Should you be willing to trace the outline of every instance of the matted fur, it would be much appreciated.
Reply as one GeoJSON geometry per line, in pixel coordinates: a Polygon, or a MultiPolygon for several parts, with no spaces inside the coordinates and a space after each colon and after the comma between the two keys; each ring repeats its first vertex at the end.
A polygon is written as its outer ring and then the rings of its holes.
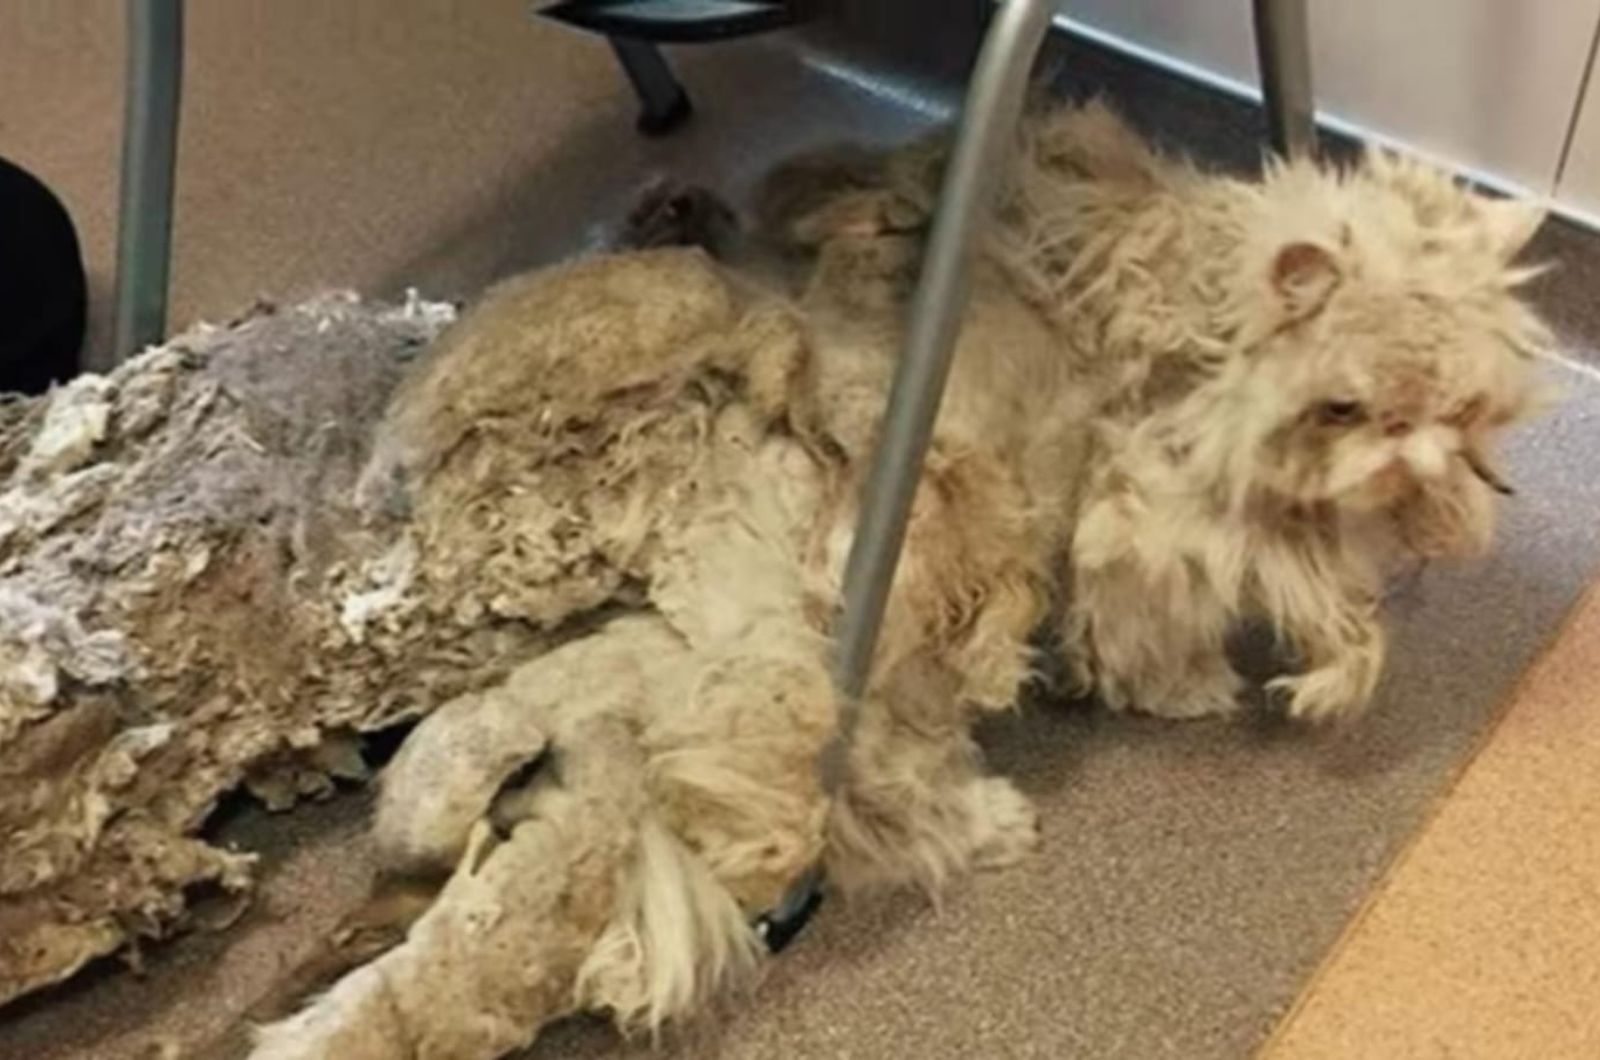
{"type": "Polygon", "coordinates": [[[749,920],[818,856],[838,886],[939,885],[964,871],[1016,861],[1037,842],[1032,807],[1005,779],[986,776],[970,730],[981,712],[1008,708],[1034,668],[1030,639],[1053,613],[1076,674],[1112,705],[1183,717],[1233,710],[1237,683],[1222,642],[1241,620],[1267,618],[1306,664],[1275,682],[1295,715],[1317,718],[1360,711],[1382,671],[1379,578],[1389,556],[1467,554],[1489,543],[1494,511],[1490,443],[1531,404],[1530,358],[1546,335],[1513,290],[1527,274],[1510,264],[1535,224],[1526,208],[1481,198],[1418,166],[1375,155],[1348,172],[1279,166],[1257,184],[1209,176],[1153,153],[1101,106],[1050,112],[1030,121],[978,284],[921,484],[840,798],[828,806],[813,768],[836,720],[827,664],[832,608],[943,157],[938,139],[883,156],[855,153],[797,159],[768,182],[754,243],[784,260],[736,277],[690,251],[607,256],[510,282],[461,321],[399,397],[366,487],[379,504],[409,508],[417,576],[460,586],[460,606],[549,624],[602,605],[625,611],[423,721],[386,775],[377,821],[379,846],[395,873],[449,878],[397,946],[261,1037],[258,1058],[494,1057],[531,1039],[544,1022],[580,1007],[608,1010],[624,1028],[656,1030],[759,962],[749,920]],[[478,598],[471,572],[492,563],[497,596],[478,598]],[[773,290],[753,277],[792,277],[793,288],[773,290]]]}

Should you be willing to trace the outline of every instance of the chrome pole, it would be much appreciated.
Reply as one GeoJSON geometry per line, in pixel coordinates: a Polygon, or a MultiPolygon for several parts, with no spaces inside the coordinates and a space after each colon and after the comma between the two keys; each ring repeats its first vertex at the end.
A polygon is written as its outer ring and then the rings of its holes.
{"type": "Polygon", "coordinates": [[[867,679],[923,463],[945,387],[970,294],[972,263],[1019,125],[1030,73],[1055,9],[1054,0],[1008,0],[1000,8],[982,46],[966,99],[927,243],[919,282],[911,303],[905,343],[892,384],[844,578],[842,611],[837,632],[836,681],[845,701],[838,746],[848,742],[867,679]]]}
{"type": "MultiPolygon", "coordinates": [[[[821,763],[824,788],[832,795],[841,783],[886,605],[904,540],[912,504],[970,296],[972,263],[1020,122],[1031,70],[1055,12],[1056,0],[1004,0],[986,34],[970,82],[927,243],[918,285],[910,306],[906,339],[890,390],[844,578],[842,611],[836,635],[835,679],[841,699],[839,725],[821,763]]],[[[792,886],[781,905],[764,919],[769,946],[778,949],[817,904],[823,875],[815,866],[792,886]]]]}

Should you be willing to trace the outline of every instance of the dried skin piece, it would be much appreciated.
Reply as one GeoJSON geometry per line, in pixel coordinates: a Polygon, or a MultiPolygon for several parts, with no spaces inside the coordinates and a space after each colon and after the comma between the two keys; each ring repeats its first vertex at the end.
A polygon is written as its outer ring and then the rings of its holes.
{"type": "Polygon", "coordinates": [[[29,404],[0,440],[0,465],[10,469],[0,497],[0,651],[6,677],[0,688],[0,876],[0,1000],[58,980],[136,933],[159,938],[179,916],[184,888],[206,881],[237,890],[248,884],[250,860],[191,838],[218,796],[238,784],[253,762],[296,741],[314,746],[321,725],[358,722],[367,704],[299,698],[303,668],[287,655],[328,624],[317,590],[329,575],[326,563],[297,550],[315,532],[327,548],[355,522],[336,498],[364,454],[364,438],[400,370],[403,353],[432,337],[434,324],[338,298],[228,329],[197,331],[104,377],[87,377],[29,404]],[[342,368],[333,381],[315,365],[331,349],[341,350],[342,368]]]}
{"type": "Polygon", "coordinates": [[[448,633],[427,655],[449,646],[462,656],[446,665],[429,656],[397,669],[352,640],[337,622],[349,568],[385,540],[367,529],[350,499],[375,425],[407,363],[449,317],[448,307],[371,308],[341,295],[219,329],[201,328],[102,377],[86,377],[8,414],[0,443],[0,631],[0,838],[0,1000],[54,982],[133,937],[162,937],[181,921],[185,889],[207,881],[235,891],[248,887],[251,858],[217,849],[194,837],[217,799],[274,760],[300,760],[307,771],[350,769],[349,755],[332,755],[326,734],[365,729],[387,704],[379,688],[415,701],[423,689],[474,683],[471,667],[535,639],[529,632],[487,643],[448,633]]]}

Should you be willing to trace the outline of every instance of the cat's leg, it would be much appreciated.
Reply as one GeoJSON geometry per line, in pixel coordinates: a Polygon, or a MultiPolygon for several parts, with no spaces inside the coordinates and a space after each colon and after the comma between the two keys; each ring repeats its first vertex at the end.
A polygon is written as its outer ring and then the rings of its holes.
{"type": "Polygon", "coordinates": [[[1379,618],[1379,595],[1371,586],[1330,579],[1318,567],[1292,563],[1276,565],[1270,575],[1263,574],[1262,582],[1274,591],[1274,617],[1287,638],[1306,659],[1303,672],[1277,678],[1268,683],[1268,690],[1285,698],[1290,716],[1315,722],[1356,715],[1366,710],[1380,677],[1386,653],[1386,637],[1379,618]]]}
{"type": "Polygon", "coordinates": [[[915,884],[934,894],[952,878],[973,870],[1011,866],[1038,848],[1038,818],[1030,802],[1007,779],[984,774],[980,752],[971,739],[969,718],[929,719],[928,700],[876,697],[863,702],[861,719],[847,765],[848,775],[829,822],[826,862],[830,879],[847,891],[915,884]]]}
{"type": "Polygon", "coordinates": [[[529,1042],[543,1024],[581,1007],[608,1011],[624,1026],[647,1029],[692,1010],[727,979],[757,961],[761,945],[738,901],[687,837],[681,836],[654,787],[642,720],[692,699],[698,661],[685,640],[658,616],[626,617],[519,668],[494,693],[456,700],[417,730],[385,783],[378,832],[380,850],[390,861],[415,872],[455,858],[434,901],[404,912],[403,941],[345,977],[304,1010],[262,1032],[256,1060],[377,1060],[430,1054],[489,1060],[529,1042]],[[511,751],[520,746],[529,760],[505,773],[511,751]]]}
{"type": "Polygon", "coordinates": [[[652,603],[689,647],[692,676],[686,693],[653,709],[642,727],[651,796],[666,821],[752,915],[776,906],[788,885],[820,857],[827,806],[819,781],[818,759],[836,724],[836,698],[829,667],[829,645],[813,608],[800,546],[821,503],[821,477],[815,460],[793,440],[766,437],[746,409],[719,417],[708,459],[704,500],[666,531],[650,569],[652,603]]]}
{"type": "MultiPolygon", "coordinates": [[[[1239,708],[1242,683],[1227,657],[1226,638],[1236,611],[1228,586],[1203,562],[1204,549],[1185,550],[1170,532],[1174,522],[1156,517],[1141,505],[1114,498],[1085,506],[1069,558],[1068,593],[1059,644],[1083,691],[1095,691],[1111,709],[1129,709],[1168,718],[1188,719],[1230,714],[1239,708]]],[[[1192,545],[1212,529],[1197,525],[1184,532],[1192,545]]]]}
{"type": "Polygon", "coordinates": [[[820,650],[811,658],[803,649],[816,637],[799,631],[800,641],[776,628],[700,651],[695,658],[695,679],[687,695],[654,716],[642,732],[647,752],[647,779],[652,803],[664,821],[751,916],[777,906],[788,886],[821,856],[827,805],[821,787],[817,762],[833,728],[835,693],[820,650]]]}
{"type": "Polygon", "coordinates": [[[933,892],[951,878],[973,871],[1010,867],[1037,851],[1040,839],[1037,813],[1030,800],[1006,778],[989,774],[970,732],[970,718],[947,728],[907,714],[906,708],[879,699],[863,707],[877,718],[864,721],[855,747],[850,775],[830,826],[830,864],[843,886],[914,884],[933,892]]]}
{"type": "Polygon", "coordinates": [[[597,631],[559,647],[517,668],[499,685],[450,700],[418,724],[382,775],[373,829],[380,865],[388,872],[416,875],[449,871],[458,862],[473,826],[481,819],[514,815],[542,781],[558,774],[570,727],[596,716],[637,717],[650,697],[666,694],[687,670],[688,649],[666,623],[655,617],[632,616],[615,619],[597,631]]]}
{"type": "Polygon", "coordinates": [[[253,1060],[402,1060],[423,1056],[492,1060],[527,1045],[545,1024],[580,1009],[607,1011],[624,1027],[650,1030],[693,1009],[726,978],[752,967],[761,957],[761,943],[736,902],[653,811],[641,783],[644,767],[635,736],[625,719],[601,717],[574,725],[559,779],[506,835],[498,834],[486,820],[476,823],[462,858],[435,902],[412,924],[403,943],[348,975],[302,1011],[261,1031],[253,1060]]]}
{"type": "MultiPolygon", "coordinates": [[[[1087,593],[1074,602],[1064,638],[1069,663],[1083,688],[1095,692],[1109,708],[1177,720],[1224,716],[1239,710],[1243,682],[1227,659],[1226,641],[1207,621],[1190,621],[1194,616],[1163,613],[1122,592],[1111,594],[1087,593]]],[[[1125,581],[1126,588],[1145,588],[1125,581]]],[[[1215,620],[1227,620],[1223,612],[1215,620]]]]}
{"type": "MultiPolygon", "coordinates": [[[[609,717],[621,725],[636,711],[648,688],[668,687],[686,647],[659,618],[624,618],[522,665],[500,684],[451,699],[418,724],[381,776],[373,833],[378,870],[372,894],[251,1009],[250,1020],[267,1023],[287,1016],[307,998],[327,988],[347,972],[402,944],[413,925],[432,908],[465,854],[474,828],[486,826],[503,840],[520,822],[540,814],[544,800],[567,783],[574,757],[584,754],[584,727],[609,717]],[[652,662],[658,671],[648,685],[639,663],[652,662]]],[[[614,778],[619,790],[642,787],[642,769],[614,778]]]]}
{"type": "Polygon", "coordinates": [[[434,902],[410,926],[403,943],[345,976],[301,1011],[260,1031],[252,1060],[392,1060],[420,1056],[449,1056],[467,1060],[491,1060],[527,1043],[542,1024],[572,1011],[579,971],[621,905],[632,874],[630,866],[641,815],[638,753],[622,719],[598,718],[574,727],[560,782],[546,793],[535,813],[501,837],[483,819],[476,823],[459,863],[434,902]]]}
{"type": "Polygon", "coordinates": [[[1038,847],[1037,820],[1030,802],[1005,779],[988,775],[970,732],[982,714],[1011,709],[1034,668],[1031,638],[1048,612],[1043,545],[1026,493],[1009,477],[1004,463],[976,449],[960,449],[954,456],[936,446],[926,468],[880,637],[842,792],[829,829],[829,874],[844,887],[914,883],[935,891],[946,879],[970,870],[1012,864],[1038,847]]]}

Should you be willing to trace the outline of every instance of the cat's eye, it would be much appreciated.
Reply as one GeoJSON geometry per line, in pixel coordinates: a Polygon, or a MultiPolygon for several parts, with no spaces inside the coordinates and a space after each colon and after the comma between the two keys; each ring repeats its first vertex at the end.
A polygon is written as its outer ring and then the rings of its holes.
{"type": "Polygon", "coordinates": [[[1319,423],[1327,425],[1351,425],[1363,422],[1366,418],[1366,410],[1360,402],[1351,400],[1330,400],[1318,404],[1315,408],[1315,417],[1319,423]]]}
{"type": "Polygon", "coordinates": [[[1488,402],[1485,395],[1479,394],[1459,406],[1444,418],[1444,422],[1452,426],[1463,429],[1469,428],[1483,416],[1487,409],[1488,402]]]}

